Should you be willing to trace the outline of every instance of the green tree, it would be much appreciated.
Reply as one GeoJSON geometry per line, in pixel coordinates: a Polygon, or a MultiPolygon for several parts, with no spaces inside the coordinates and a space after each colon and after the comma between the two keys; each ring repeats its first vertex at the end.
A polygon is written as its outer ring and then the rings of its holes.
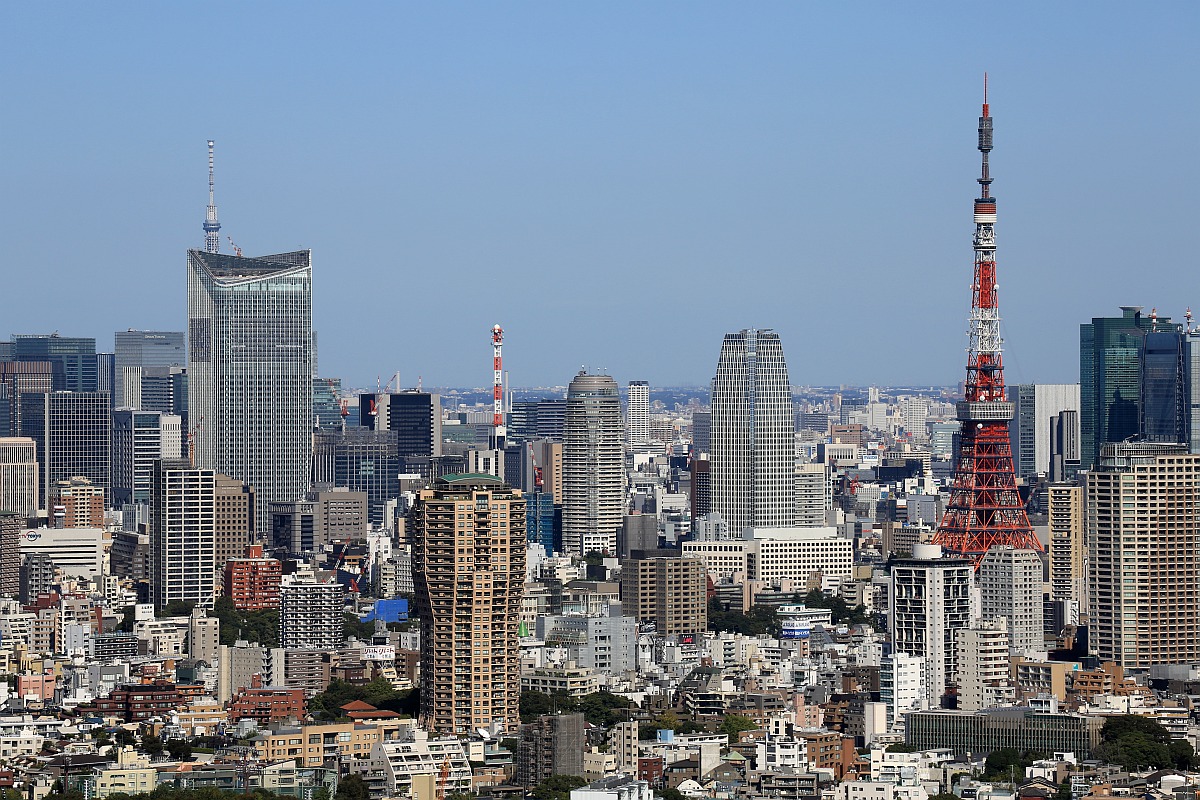
{"type": "Polygon", "coordinates": [[[344,616],[343,632],[345,637],[353,636],[361,640],[370,640],[374,634],[375,626],[374,622],[362,622],[355,614],[347,613],[344,616]]]}
{"type": "Polygon", "coordinates": [[[474,796],[470,793],[458,792],[453,792],[448,794],[447,793],[445,800],[474,800],[474,796]]]}
{"type": "Polygon", "coordinates": [[[162,740],[158,737],[150,734],[146,734],[141,737],[141,750],[148,755],[155,757],[161,754],[164,750],[162,740]]]}
{"type": "Polygon", "coordinates": [[[115,733],[115,741],[118,746],[130,746],[136,744],[136,738],[134,734],[122,727],[117,727],[115,733]]]}
{"type": "Polygon", "coordinates": [[[195,601],[176,600],[170,602],[161,608],[156,616],[161,617],[174,617],[189,616],[192,610],[195,605],[195,601]]]}
{"type": "Polygon", "coordinates": [[[756,723],[747,716],[738,714],[726,714],[721,724],[718,728],[718,732],[725,733],[728,737],[730,742],[733,743],[737,741],[739,732],[756,730],[758,727],[756,723]]]}
{"type": "Polygon", "coordinates": [[[985,761],[982,779],[986,781],[1001,782],[1024,780],[1026,768],[1044,755],[1030,751],[1019,751],[1013,748],[1002,748],[992,752],[985,761]]]}
{"type": "Polygon", "coordinates": [[[1103,760],[1120,765],[1127,770],[1147,768],[1160,769],[1164,768],[1191,769],[1197,763],[1192,745],[1184,741],[1174,741],[1167,729],[1152,719],[1137,715],[1121,715],[1107,718],[1101,731],[1101,743],[1095,755],[1103,760]]]}
{"type": "Polygon", "coordinates": [[[166,744],[165,748],[172,760],[181,761],[186,761],[191,759],[193,750],[191,745],[186,741],[179,739],[171,739],[166,744]]]}
{"type": "Polygon", "coordinates": [[[369,800],[367,787],[360,773],[353,772],[340,779],[335,796],[335,800],[369,800]]]}
{"type": "Polygon", "coordinates": [[[831,623],[851,625],[871,623],[871,618],[864,606],[859,605],[852,608],[841,598],[828,596],[818,589],[814,589],[804,596],[797,595],[796,599],[800,600],[807,608],[823,608],[831,610],[831,623]]]}
{"type": "Polygon", "coordinates": [[[569,800],[571,790],[584,786],[587,782],[583,777],[571,775],[552,775],[539,783],[532,791],[532,797],[536,800],[569,800]]]}
{"type": "Polygon", "coordinates": [[[653,791],[661,800],[687,800],[685,795],[676,788],[664,787],[653,791]]]}

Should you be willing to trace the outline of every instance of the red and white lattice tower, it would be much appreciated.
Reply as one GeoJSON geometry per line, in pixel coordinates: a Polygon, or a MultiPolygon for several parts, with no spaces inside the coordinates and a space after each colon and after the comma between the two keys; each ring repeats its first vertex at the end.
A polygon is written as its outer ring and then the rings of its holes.
{"type": "Polygon", "coordinates": [[[493,398],[493,426],[490,449],[495,450],[503,450],[505,446],[506,432],[504,422],[504,402],[502,356],[502,342],[503,332],[501,326],[497,324],[491,329],[493,346],[494,383],[493,398]]]}
{"type": "Polygon", "coordinates": [[[987,100],[987,80],[985,75],[984,99],[978,132],[978,148],[982,155],[981,196],[974,201],[975,236],[974,241],[975,259],[965,398],[955,406],[961,426],[960,451],[949,503],[933,540],[947,550],[979,562],[990,546],[1003,545],[1041,550],[1017,490],[1009,436],[1009,424],[1014,415],[1014,405],[1007,401],[1003,373],[996,273],[995,246],[996,199],[990,193],[989,153],[992,149],[992,121],[987,100]]]}

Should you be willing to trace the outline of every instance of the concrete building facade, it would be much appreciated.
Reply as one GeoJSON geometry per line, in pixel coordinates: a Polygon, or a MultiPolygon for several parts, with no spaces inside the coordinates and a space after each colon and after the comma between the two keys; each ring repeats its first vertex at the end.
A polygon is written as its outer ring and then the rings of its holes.
{"type": "Polygon", "coordinates": [[[590,552],[617,553],[617,533],[623,522],[625,481],[624,448],[620,403],[616,381],[608,375],[593,375],[582,370],[569,384],[564,426],[563,457],[563,549],[566,554],[581,556],[590,552]]]}

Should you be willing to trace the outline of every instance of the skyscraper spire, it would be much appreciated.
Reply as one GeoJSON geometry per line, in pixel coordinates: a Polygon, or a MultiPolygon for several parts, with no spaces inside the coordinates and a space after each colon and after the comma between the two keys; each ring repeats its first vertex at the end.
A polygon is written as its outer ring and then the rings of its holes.
{"type": "Polygon", "coordinates": [[[221,226],[218,219],[214,193],[214,140],[208,140],[209,188],[209,199],[203,229],[205,233],[205,252],[212,253],[218,253],[220,248],[219,233],[221,226]]]}
{"type": "Polygon", "coordinates": [[[974,201],[975,234],[974,239],[975,260],[965,397],[955,408],[961,424],[961,444],[951,497],[933,542],[949,550],[974,559],[977,564],[992,545],[1010,545],[1020,548],[1042,549],[1031,527],[1016,486],[1008,428],[1015,406],[1007,401],[1003,373],[996,276],[995,243],[996,199],[991,196],[989,157],[992,146],[992,121],[987,100],[987,75],[978,132],[978,148],[981,153],[981,196],[974,201]]]}

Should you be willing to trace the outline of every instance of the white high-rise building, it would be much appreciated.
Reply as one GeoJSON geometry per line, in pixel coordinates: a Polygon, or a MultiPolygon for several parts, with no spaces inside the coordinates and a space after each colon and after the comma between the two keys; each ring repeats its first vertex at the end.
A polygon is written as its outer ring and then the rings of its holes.
{"type": "Polygon", "coordinates": [[[748,329],[725,336],[712,387],[711,456],[711,510],[722,515],[734,536],[747,527],[791,527],[796,523],[794,419],[788,371],[779,335],[771,330],[748,329]]]}
{"type": "Polygon", "coordinates": [[[39,467],[37,459],[37,447],[34,439],[26,437],[0,437],[0,511],[11,511],[17,513],[19,517],[24,518],[34,515],[38,509],[39,483],[39,467]]]}
{"type": "Polygon", "coordinates": [[[995,622],[978,622],[970,627],[958,630],[956,641],[957,659],[958,706],[961,710],[973,712],[1011,703],[1015,696],[1015,689],[1010,679],[1009,646],[1009,637],[1003,618],[995,622]]]}
{"type": "Polygon", "coordinates": [[[643,450],[648,446],[650,437],[649,398],[649,384],[645,381],[631,381],[628,386],[627,432],[629,449],[635,452],[643,450]]]}
{"type": "Polygon", "coordinates": [[[593,375],[582,370],[569,384],[565,417],[562,468],[562,525],[564,554],[581,556],[594,551],[616,554],[617,533],[623,522],[625,478],[624,453],[621,412],[617,384],[611,376],[593,375]]]}
{"type": "Polygon", "coordinates": [[[894,561],[891,576],[891,593],[892,613],[889,620],[893,651],[923,658],[926,663],[925,699],[929,708],[941,707],[941,698],[956,675],[956,638],[958,630],[968,627],[971,622],[971,593],[973,582],[973,566],[970,560],[943,557],[940,545],[915,544],[913,548],[913,558],[894,561]]]}
{"type": "Polygon", "coordinates": [[[918,396],[904,398],[901,402],[900,407],[904,429],[915,441],[926,441],[928,437],[926,429],[929,405],[927,398],[918,396]]]}
{"type": "Polygon", "coordinates": [[[131,409],[117,409],[113,414],[112,450],[113,468],[113,507],[118,508],[128,503],[149,504],[154,461],[162,459],[175,460],[182,458],[181,445],[181,417],[156,411],[139,411],[131,409]]]}
{"type": "Polygon", "coordinates": [[[921,657],[899,652],[894,652],[881,660],[880,673],[880,701],[885,705],[887,728],[894,732],[894,726],[902,724],[906,713],[928,708],[926,686],[926,660],[921,657]]]}
{"type": "Polygon", "coordinates": [[[986,621],[1005,619],[1012,651],[1026,655],[1044,650],[1043,611],[1043,565],[1040,555],[1032,549],[1016,549],[1009,545],[995,545],[988,550],[981,561],[978,573],[982,619],[986,621]]]}
{"type": "Polygon", "coordinates": [[[150,492],[151,520],[151,595],[156,608],[160,609],[173,601],[188,601],[207,608],[213,605],[217,580],[215,565],[216,533],[216,474],[213,470],[193,468],[184,460],[154,462],[150,492]]]}
{"type": "Polygon", "coordinates": [[[796,464],[795,471],[795,526],[800,527],[822,527],[826,525],[826,512],[830,506],[828,468],[824,463],[796,464]]]}
{"type": "Polygon", "coordinates": [[[313,408],[311,251],[303,251],[250,258],[189,249],[188,254],[188,341],[189,423],[195,430],[196,464],[254,486],[257,494],[257,530],[270,530],[269,503],[301,500],[309,487],[313,408]]]}

